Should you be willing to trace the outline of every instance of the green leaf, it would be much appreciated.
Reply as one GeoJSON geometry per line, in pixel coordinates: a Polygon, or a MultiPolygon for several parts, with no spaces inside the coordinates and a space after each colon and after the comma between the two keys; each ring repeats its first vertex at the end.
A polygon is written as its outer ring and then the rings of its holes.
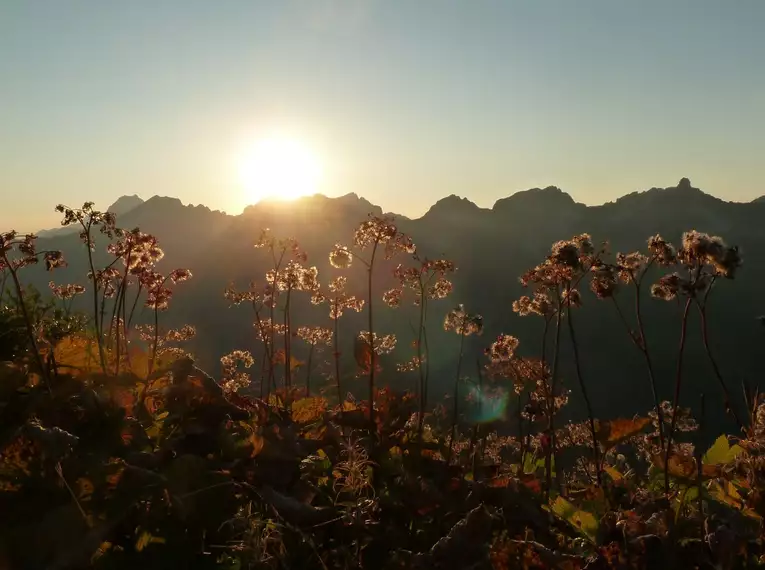
{"type": "Polygon", "coordinates": [[[744,450],[738,445],[730,446],[726,435],[720,435],[717,439],[707,451],[703,457],[703,464],[708,465],[718,465],[727,464],[733,461],[737,455],[744,450]]]}
{"type": "Polygon", "coordinates": [[[571,525],[592,542],[596,541],[599,526],[596,518],[592,513],[582,510],[561,496],[559,496],[551,503],[551,509],[554,514],[571,525]]]}

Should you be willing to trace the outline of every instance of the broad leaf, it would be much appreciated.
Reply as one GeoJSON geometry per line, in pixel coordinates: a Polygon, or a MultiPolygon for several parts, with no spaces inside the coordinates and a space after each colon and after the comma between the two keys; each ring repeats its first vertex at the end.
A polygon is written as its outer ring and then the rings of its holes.
{"type": "Polygon", "coordinates": [[[635,435],[641,432],[651,424],[651,418],[643,417],[644,418],[625,419],[621,418],[607,421],[596,421],[596,436],[598,440],[606,449],[610,448],[635,435]]]}
{"type": "Polygon", "coordinates": [[[552,502],[551,507],[552,512],[557,516],[568,523],[590,540],[595,542],[598,530],[598,521],[592,513],[582,510],[564,498],[559,496],[552,502]]]}

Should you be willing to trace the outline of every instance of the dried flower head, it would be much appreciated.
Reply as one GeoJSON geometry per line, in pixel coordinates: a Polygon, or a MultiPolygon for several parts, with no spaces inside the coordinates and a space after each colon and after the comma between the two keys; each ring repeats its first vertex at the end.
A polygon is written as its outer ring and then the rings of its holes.
{"type": "Polygon", "coordinates": [[[519,346],[519,342],[517,338],[510,335],[500,334],[494,344],[493,342],[487,350],[486,348],[486,353],[492,362],[504,362],[509,361],[513,358],[515,351],[519,346]]]}
{"type": "Polygon", "coordinates": [[[83,286],[75,284],[70,284],[57,286],[53,281],[49,281],[49,286],[54,296],[63,300],[68,300],[85,292],[85,288],[83,286]]]}
{"type": "Polygon", "coordinates": [[[472,334],[481,335],[483,331],[483,317],[480,315],[472,315],[466,312],[463,304],[459,304],[447,314],[444,320],[443,326],[446,331],[452,330],[459,335],[467,336],[472,334]]]}
{"type": "Polygon", "coordinates": [[[344,269],[348,268],[352,264],[353,256],[349,249],[345,246],[338,244],[336,244],[333,250],[330,252],[329,257],[330,264],[335,268],[344,269]]]}
{"type": "MultiPolygon", "coordinates": [[[[394,350],[397,342],[396,336],[392,334],[384,335],[379,335],[373,332],[372,339],[374,351],[378,355],[390,353],[394,350]]],[[[364,343],[369,344],[370,339],[368,331],[360,331],[357,338],[364,343]]]]}
{"type": "Polygon", "coordinates": [[[299,326],[296,332],[298,337],[305,341],[310,345],[324,344],[329,345],[332,343],[333,331],[324,327],[316,326],[299,326]]]}

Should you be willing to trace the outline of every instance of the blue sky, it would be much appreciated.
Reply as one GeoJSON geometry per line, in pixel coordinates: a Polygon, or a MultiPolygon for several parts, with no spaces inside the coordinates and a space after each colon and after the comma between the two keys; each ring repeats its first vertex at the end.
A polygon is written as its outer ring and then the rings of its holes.
{"type": "Polygon", "coordinates": [[[312,148],[324,164],[323,192],[332,195],[356,192],[387,209],[416,217],[437,199],[455,192],[487,207],[499,198],[533,186],[558,185],[584,203],[599,204],[635,190],[670,185],[686,175],[700,188],[729,200],[746,201],[763,194],[761,159],[765,129],[765,3],[761,0],[331,0],[132,0],[128,2],[3,0],[0,11],[0,226],[28,230],[57,224],[52,208],[59,202],[78,204],[90,198],[104,208],[121,194],[168,195],[238,214],[249,198],[237,180],[235,158],[244,146],[274,128],[285,129],[312,148]]]}

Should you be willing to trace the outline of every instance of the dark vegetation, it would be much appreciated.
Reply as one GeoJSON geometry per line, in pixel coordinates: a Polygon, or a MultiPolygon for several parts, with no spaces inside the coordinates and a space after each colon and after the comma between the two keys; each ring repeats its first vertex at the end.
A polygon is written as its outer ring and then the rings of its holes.
{"type": "MultiPolygon", "coordinates": [[[[425,255],[437,246],[433,234],[415,244],[406,226],[376,212],[349,233],[350,242],[329,245],[318,270],[298,241],[262,231],[247,255],[230,254],[242,247],[235,230],[221,228],[222,241],[196,243],[178,256],[182,265],[217,255],[217,272],[235,281],[216,292],[247,324],[246,330],[208,313],[203,330],[174,319],[169,309],[200,276],[196,269],[168,269],[156,236],[119,227],[114,213],[59,207],[65,227],[78,230],[44,240],[11,232],[0,235],[0,348],[0,568],[746,568],[758,566],[763,554],[765,408],[756,386],[730,379],[730,355],[711,339],[734,333],[713,327],[712,302],[734,290],[745,271],[738,249],[711,235],[690,229],[676,248],[657,234],[627,255],[578,231],[529,262],[512,306],[528,335],[483,334],[501,318],[482,307],[483,318],[459,293],[483,270],[475,256],[458,272],[453,260],[425,255]],[[627,414],[605,408],[611,392],[628,388],[648,404],[627,414]],[[54,239],[72,247],[66,258],[88,277],[64,283],[67,261],[59,250],[47,247],[54,239]],[[209,349],[233,328],[236,342],[212,368],[209,349]],[[609,349],[619,337],[633,359],[615,366],[609,349]],[[40,282],[37,265],[48,270],[52,299],[27,285],[40,282]],[[607,327],[608,346],[593,344],[593,329],[607,327]],[[246,273],[254,255],[268,270],[246,273]],[[667,313],[658,333],[652,318],[661,310],[667,313]],[[703,367],[710,382],[697,381],[703,367]],[[230,249],[206,250],[212,242],[230,249]]],[[[504,261],[498,242],[482,250],[499,271],[504,261]]],[[[205,290],[184,301],[201,309],[205,290]]],[[[511,249],[527,260],[526,244],[511,249]]],[[[487,279],[486,293],[500,286],[487,279]]]]}

